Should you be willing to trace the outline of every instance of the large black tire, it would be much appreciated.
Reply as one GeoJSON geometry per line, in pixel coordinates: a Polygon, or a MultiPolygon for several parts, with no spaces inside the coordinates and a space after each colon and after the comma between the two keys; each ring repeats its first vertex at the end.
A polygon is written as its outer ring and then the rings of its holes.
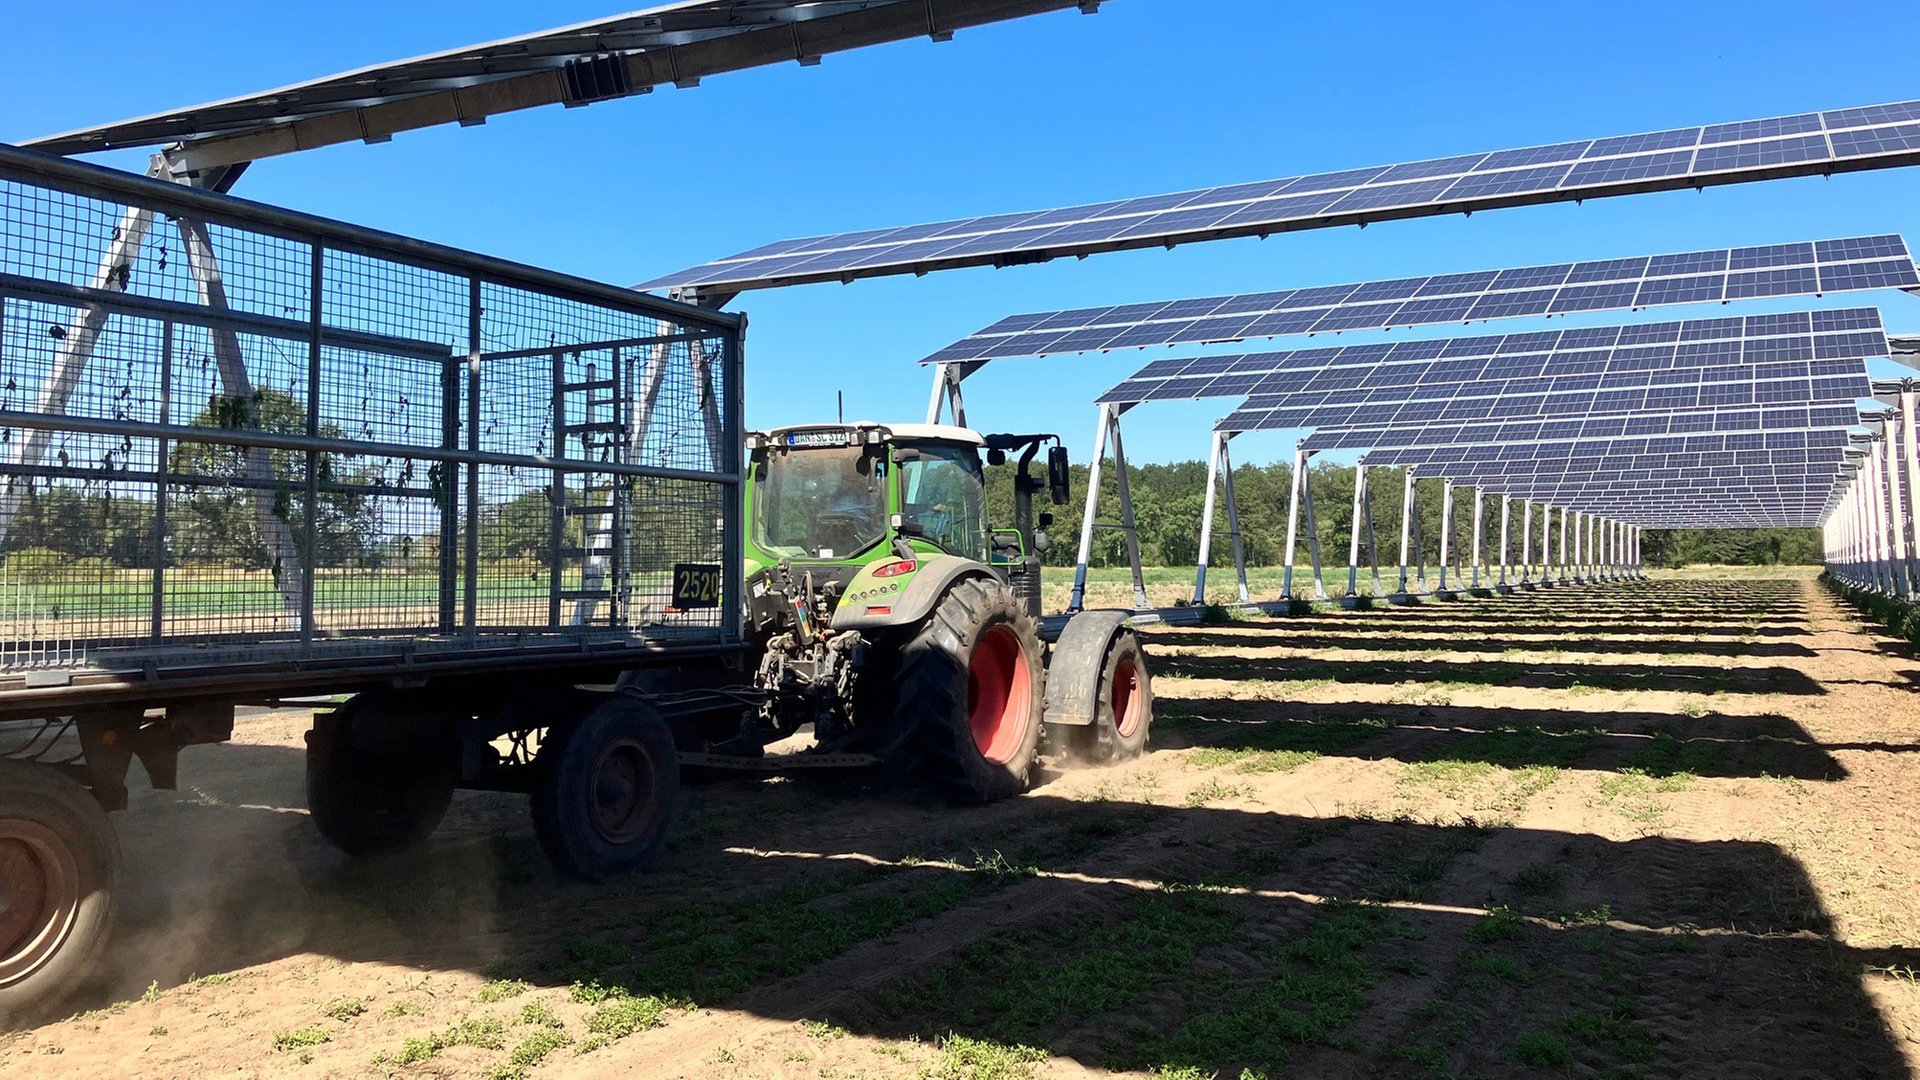
{"type": "Polygon", "coordinates": [[[927,783],[955,803],[982,804],[1020,794],[1028,789],[1042,731],[1045,669],[1036,623],[1007,586],[989,579],[975,578],[955,583],[901,653],[895,708],[900,719],[913,725],[921,753],[920,772],[927,783]]]}
{"type": "Polygon", "coordinates": [[[84,977],[110,936],[116,905],[121,851],[106,814],[89,790],[50,766],[0,760],[0,1029],[44,1015],[84,977]]]}
{"type": "Polygon", "coordinates": [[[564,874],[583,881],[600,881],[612,876],[652,868],[663,848],[680,792],[680,774],[672,731],[653,709],[633,696],[616,694],[581,717],[551,726],[534,762],[531,807],[536,836],[553,865],[564,874]]]}
{"type": "Polygon", "coordinates": [[[1069,755],[1078,762],[1096,765],[1116,764],[1140,757],[1147,745],[1153,710],[1151,683],[1144,650],[1136,634],[1124,630],[1115,636],[1100,660],[1101,670],[1094,724],[1061,727],[1069,755]]]}
{"type": "Polygon", "coordinates": [[[459,749],[447,720],[409,708],[402,702],[375,695],[360,695],[329,714],[318,714],[307,738],[307,796],[311,817],[321,835],[338,849],[358,859],[412,849],[430,837],[448,810],[459,776],[459,749]]]}

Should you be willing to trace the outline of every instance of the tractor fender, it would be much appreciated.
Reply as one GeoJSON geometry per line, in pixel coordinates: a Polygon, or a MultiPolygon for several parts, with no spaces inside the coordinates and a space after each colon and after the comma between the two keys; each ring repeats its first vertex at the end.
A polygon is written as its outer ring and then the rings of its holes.
{"type": "Polygon", "coordinates": [[[965,578],[977,577],[998,579],[991,569],[980,562],[953,555],[940,555],[923,561],[907,586],[891,601],[891,613],[868,615],[864,605],[849,604],[843,601],[832,617],[830,625],[834,631],[867,631],[914,626],[924,621],[953,584],[965,578]]]}
{"type": "Polygon", "coordinates": [[[1048,665],[1045,722],[1049,724],[1076,726],[1093,725],[1098,712],[1101,684],[1108,648],[1134,613],[1127,610],[1093,610],[1080,612],[1068,622],[1053,646],[1048,665]]]}

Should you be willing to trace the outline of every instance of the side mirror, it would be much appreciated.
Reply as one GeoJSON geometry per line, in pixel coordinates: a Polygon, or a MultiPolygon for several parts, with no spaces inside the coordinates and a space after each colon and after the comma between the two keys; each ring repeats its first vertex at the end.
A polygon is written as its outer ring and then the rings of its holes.
{"type": "Polygon", "coordinates": [[[1049,488],[1052,501],[1055,505],[1063,505],[1069,502],[1071,481],[1069,456],[1066,447],[1057,444],[1049,449],[1047,458],[1049,488]]]}
{"type": "Polygon", "coordinates": [[[991,448],[987,452],[987,463],[991,466],[996,466],[1005,465],[1007,458],[1006,452],[1003,449],[991,448]]]}

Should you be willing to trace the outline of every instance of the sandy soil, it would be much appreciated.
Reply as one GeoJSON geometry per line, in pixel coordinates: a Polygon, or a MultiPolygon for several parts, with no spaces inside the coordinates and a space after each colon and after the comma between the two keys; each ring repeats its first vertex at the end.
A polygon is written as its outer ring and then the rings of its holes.
{"type": "Polygon", "coordinates": [[[1152,638],[1159,712],[1153,755],[1121,768],[1052,774],[1029,796],[977,811],[811,783],[728,784],[691,790],[662,870],[602,888],[559,883],[540,859],[520,799],[464,794],[427,849],[391,864],[351,865],[316,839],[301,807],[301,715],[250,717],[233,744],[188,751],[180,793],[139,792],[119,824],[132,864],[132,889],[112,963],[74,1017],[0,1039],[0,1075],[26,1077],[926,1077],[983,1080],[1100,1075],[1861,1077],[1908,1076],[1920,1059],[1920,774],[1913,754],[1920,665],[1906,646],[1871,631],[1805,576],[1683,579],[1158,632],[1152,638]]]}

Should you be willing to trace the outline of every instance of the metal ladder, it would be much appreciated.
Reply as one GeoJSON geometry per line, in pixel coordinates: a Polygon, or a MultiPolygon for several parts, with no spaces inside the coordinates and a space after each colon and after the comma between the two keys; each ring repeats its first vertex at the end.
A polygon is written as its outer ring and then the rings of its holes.
{"type": "MultiPolygon", "coordinates": [[[[554,551],[550,614],[552,625],[561,626],[564,604],[573,605],[564,625],[622,627],[628,623],[629,569],[625,555],[629,528],[629,495],[618,474],[555,470],[554,551]],[[580,546],[568,544],[573,519],[580,520],[580,546]]],[[[625,465],[628,455],[628,407],[617,348],[605,364],[611,375],[601,375],[601,361],[588,361],[583,378],[570,381],[566,375],[567,353],[554,354],[554,396],[555,444],[560,456],[625,465]]]]}

